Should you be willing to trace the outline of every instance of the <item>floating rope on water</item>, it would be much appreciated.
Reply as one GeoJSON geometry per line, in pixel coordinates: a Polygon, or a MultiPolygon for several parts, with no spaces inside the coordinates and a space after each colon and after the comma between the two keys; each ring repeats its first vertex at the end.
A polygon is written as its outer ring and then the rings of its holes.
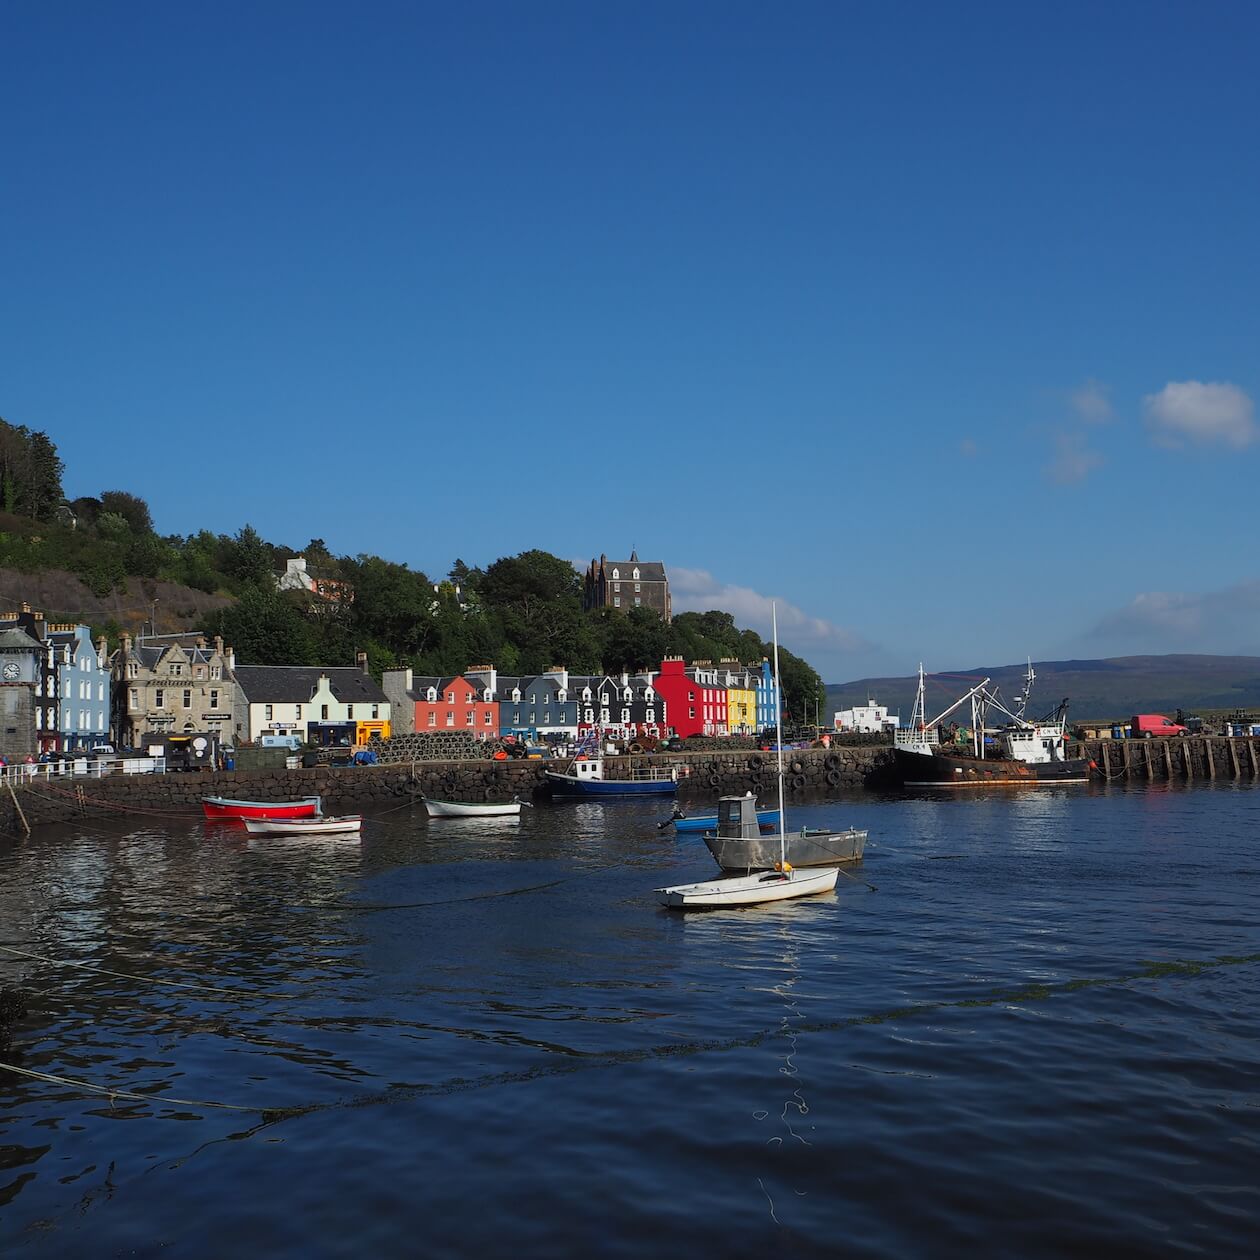
{"type": "Polygon", "coordinates": [[[0,945],[0,952],[40,962],[51,966],[77,968],[94,973],[146,984],[228,995],[238,998],[278,1000],[282,1001],[293,1000],[296,995],[218,986],[200,982],[190,982],[143,976],[111,969],[73,960],[48,957],[7,945],[0,945]]]}
{"type": "Polygon", "coordinates": [[[313,1109],[309,1107],[286,1107],[274,1108],[224,1103],[215,1101],[174,1098],[167,1096],[130,1091],[110,1086],[100,1086],[81,1080],[21,1067],[15,1064],[0,1062],[0,1070],[40,1081],[67,1086],[108,1097],[112,1103],[114,1099],[121,1099],[201,1109],[227,1110],[262,1115],[268,1119],[294,1116],[313,1109]]]}
{"type": "MultiPolygon", "coordinates": [[[[755,1048],[784,1033],[783,1024],[739,1038],[713,1039],[618,1051],[584,1054],[522,1070],[415,1085],[396,1085],[380,1092],[331,1102],[273,1108],[199,1100],[189,1100],[123,1090],[0,1062],[0,1070],[113,1098],[196,1108],[249,1112],[273,1121],[344,1108],[380,1105],[417,1097],[447,1095],[625,1064],[755,1048]]],[[[1076,978],[1054,984],[1031,983],[1016,988],[999,990],[984,997],[924,1003],[832,1020],[803,1022],[792,1029],[793,1037],[910,1019],[950,1009],[971,1009],[1041,1001],[1089,988],[1112,987],[1145,980],[1191,978],[1225,967],[1260,963],[1260,952],[1247,955],[1221,955],[1205,960],[1146,961],[1140,970],[1114,977],[1076,978]]]]}

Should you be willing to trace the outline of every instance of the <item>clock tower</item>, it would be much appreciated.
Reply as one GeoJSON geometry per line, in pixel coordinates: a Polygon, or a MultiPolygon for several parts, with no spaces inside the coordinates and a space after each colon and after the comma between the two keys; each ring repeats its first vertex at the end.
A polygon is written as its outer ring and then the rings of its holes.
{"type": "Polygon", "coordinates": [[[37,689],[42,689],[42,659],[45,653],[43,645],[19,625],[0,630],[0,754],[9,762],[20,761],[36,751],[35,711],[37,689]]]}

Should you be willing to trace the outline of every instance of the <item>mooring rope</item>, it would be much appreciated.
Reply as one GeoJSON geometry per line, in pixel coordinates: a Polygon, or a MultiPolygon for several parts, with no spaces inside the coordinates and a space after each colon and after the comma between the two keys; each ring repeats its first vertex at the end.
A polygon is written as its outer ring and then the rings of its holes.
{"type": "Polygon", "coordinates": [[[291,994],[247,990],[218,986],[201,982],[188,982],[128,973],[73,960],[52,958],[0,943],[0,952],[58,967],[69,967],[140,983],[230,995],[239,998],[279,1000],[294,1000],[295,995],[291,994]]]}
{"type": "MultiPolygon", "coordinates": [[[[329,1102],[280,1107],[254,1106],[202,1100],[187,1100],[123,1090],[0,1062],[0,1070],[104,1095],[143,1102],[254,1113],[275,1120],[345,1108],[380,1105],[417,1097],[441,1096],[620,1065],[755,1048],[784,1033],[782,1024],[741,1037],[705,1040],[586,1054],[525,1069],[409,1086],[394,1086],[379,1092],[329,1102]]],[[[1260,963],[1260,952],[1247,955],[1221,955],[1204,960],[1148,961],[1137,971],[1111,977],[1079,977],[1053,984],[1030,982],[1016,988],[1001,989],[980,997],[921,1003],[863,1015],[853,1015],[830,1020],[802,1022],[793,1029],[795,1037],[910,1019],[950,1009],[971,1009],[1047,1000],[1089,988],[1114,987],[1145,980],[1158,980],[1172,977],[1193,978],[1211,970],[1260,963]]]]}
{"type": "Polygon", "coordinates": [[[107,1096],[112,1101],[117,1098],[144,1102],[205,1109],[226,1110],[259,1114],[272,1118],[296,1115],[312,1109],[308,1107],[269,1107],[234,1104],[206,1100],[184,1099],[161,1095],[141,1093],[108,1086],[99,1086],[83,1080],[50,1073],[43,1073],[6,1062],[0,1061],[0,1069],[14,1074],[49,1083],[57,1084],[107,1096]]]}

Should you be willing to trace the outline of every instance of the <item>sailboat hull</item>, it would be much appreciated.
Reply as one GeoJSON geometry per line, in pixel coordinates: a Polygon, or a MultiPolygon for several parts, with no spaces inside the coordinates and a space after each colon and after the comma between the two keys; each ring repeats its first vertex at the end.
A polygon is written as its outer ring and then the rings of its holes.
{"type": "Polygon", "coordinates": [[[977,786],[1039,786],[1053,784],[1086,782],[1090,774],[1088,760],[1081,758],[1034,763],[1004,758],[981,759],[969,756],[938,753],[925,754],[894,748],[896,769],[905,787],[963,788],[977,786]]]}
{"type": "Polygon", "coordinates": [[[701,883],[656,889],[661,904],[670,909],[717,909],[759,904],[819,894],[834,890],[839,868],[833,867],[805,872],[794,870],[785,875],[775,872],[727,878],[701,883]]]}
{"type": "MultiPolygon", "coordinates": [[[[784,839],[785,858],[793,868],[812,868],[830,866],[862,860],[867,834],[866,830],[850,829],[845,831],[805,830],[787,833],[784,839]]],[[[771,871],[780,860],[780,839],[778,835],[770,835],[760,838],[725,838],[715,835],[705,835],[705,844],[723,871],[771,871]]]]}

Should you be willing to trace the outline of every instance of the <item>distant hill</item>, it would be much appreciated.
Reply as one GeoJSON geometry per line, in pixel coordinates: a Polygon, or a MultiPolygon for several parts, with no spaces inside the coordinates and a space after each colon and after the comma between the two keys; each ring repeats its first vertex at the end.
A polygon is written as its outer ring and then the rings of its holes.
{"type": "MultiPolygon", "coordinates": [[[[1052,709],[1064,696],[1069,698],[1069,719],[1075,722],[1121,718],[1134,713],[1215,710],[1260,709],[1260,656],[1164,655],[1085,660],[1034,662],[1036,680],[1028,712],[1031,717],[1052,709]]],[[[917,689],[917,676],[862,679],[826,686],[827,716],[872,698],[908,719],[917,689]]],[[[987,675],[998,687],[1007,702],[1020,692],[1027,664],[971,668],[928,676],[927,703],[930,718],[987,675]]]]}

